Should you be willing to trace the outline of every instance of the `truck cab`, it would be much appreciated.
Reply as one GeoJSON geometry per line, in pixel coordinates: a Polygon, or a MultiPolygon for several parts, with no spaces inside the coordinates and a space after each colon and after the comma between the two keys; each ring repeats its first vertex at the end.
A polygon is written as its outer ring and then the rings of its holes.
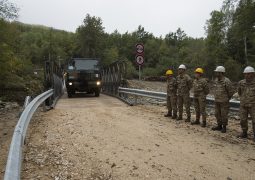
{"type": "Polygon", "coordinates": [[[69,98],[73,96],[76,92],[81,92],[94,93],[96,97],[99,97],[101,89],[101,82],[100,65],[100,61],[99,59],[87,58],[74,58],[69,61],[66,73],[66,85],[67,93],[69,98]]]}

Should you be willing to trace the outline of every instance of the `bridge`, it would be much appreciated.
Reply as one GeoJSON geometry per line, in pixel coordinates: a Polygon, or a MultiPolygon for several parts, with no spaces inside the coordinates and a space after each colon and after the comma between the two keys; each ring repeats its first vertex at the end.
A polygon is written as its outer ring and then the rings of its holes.
{"type": "Polygon", "coordinates": [[[164,107],[145,105],[130,106],[131,102],[127,101],[128,94],[141,95],[160,99],[164,99],[164,93],[151,92],[124,88],[119,87],[126,87],[125,75],[126,69],[125,62],[121,61],[113,64],[102,71],[103,77],[103,93],[99,98],[86,94],[78,94],[73,98],[68,98],[63,89],[63,81],[61,69],[50,62],[45,63],[45,92],[26,105],[20,120],[15,129],[5,173],[4,180],[15,179],[88,179],[255,179],[255,162],[254,145],[249,141],[245,141],[235,138],[236,131],[231,127],[236,126],[237,122],[230,122],[230,132],[226,134],[209,131],[215,119],[209,117],[207,129],[196,126],[192,126],[182,121],[177,121],[163,117],[164,107]],[[37,112],[30,123],[30,120],[39,105],[44,104],[45,112],[37,112]]]}

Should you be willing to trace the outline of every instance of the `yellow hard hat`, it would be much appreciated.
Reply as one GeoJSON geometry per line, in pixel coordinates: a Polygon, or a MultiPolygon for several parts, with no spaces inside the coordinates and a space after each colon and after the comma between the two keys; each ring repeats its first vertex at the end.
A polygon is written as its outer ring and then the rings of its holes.
{"type": "Polygon", "coordinates": [[[173,75],[173,71],[171,70],[167,70],[166,73],[166,75],[173,75]]]}
{"type": "Polygon", "coordinates": [[[197,73],[199,73],[203,74],[204,72],[202,68],[198,68],[194,71],[197,73]]]}

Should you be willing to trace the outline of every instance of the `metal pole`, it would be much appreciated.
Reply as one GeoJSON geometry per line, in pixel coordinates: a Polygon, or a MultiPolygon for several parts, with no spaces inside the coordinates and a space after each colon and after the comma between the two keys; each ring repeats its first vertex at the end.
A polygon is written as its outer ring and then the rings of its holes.
{"type": "Polygon", "coordinates": [[[139,82],[141,79],[141,65],[139,65],[139,82]]]}
{"type": "Polygon", "coordinates": [[[247,52],[247,38],[245,34],[244,39],[245,53],[245,64],[248,65],[248,61],[247,52]]]}

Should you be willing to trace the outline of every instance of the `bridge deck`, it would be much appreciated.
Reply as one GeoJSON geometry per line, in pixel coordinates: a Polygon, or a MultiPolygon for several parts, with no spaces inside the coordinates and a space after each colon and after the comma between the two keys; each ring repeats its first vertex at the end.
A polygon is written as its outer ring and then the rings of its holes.
{"type": "Polygon", "coordinates": [[[255,162],[254,145],[250,142],[242,142],[233,137],[231,133],[223,135],[220,133],[210,131],[209,128],[203,128],[196,126],[190,126],[183,122],[176,122],[164,117],[162,113],[166,110],[162,107],[152,106],[136,106],[130,107],[116,99],[103,95],[98,98],[81,95],[77,97],[69,99],[65,96],[60,99],[55,109],[44,113],[32,123],[27,148],[24,156],[23,179],[29,179],[33,178],[44,179],[140,179],[225,179],[229,178],[238,179],[255,179],[255,162]]]}

